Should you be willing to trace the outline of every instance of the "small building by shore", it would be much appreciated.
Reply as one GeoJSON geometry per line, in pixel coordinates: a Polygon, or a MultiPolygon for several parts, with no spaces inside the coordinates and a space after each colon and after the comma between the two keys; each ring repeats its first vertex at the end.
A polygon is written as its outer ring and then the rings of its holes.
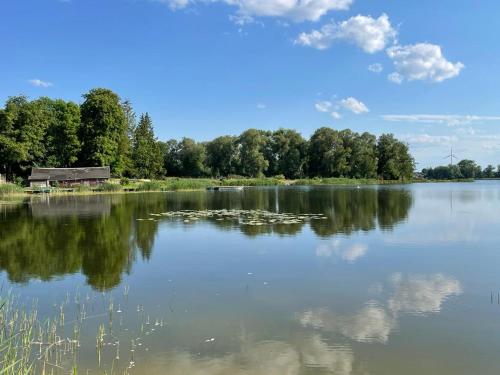
{"type": "Polygon", "coordinates": [[[33,168],[31,174],[28,178],[31,187],[49,187],[53,186],[68,187],[82,185],[93,186],[108,181],[110,178],[110,166],[104,167],[95,167],[73,168],[33,168]]]}

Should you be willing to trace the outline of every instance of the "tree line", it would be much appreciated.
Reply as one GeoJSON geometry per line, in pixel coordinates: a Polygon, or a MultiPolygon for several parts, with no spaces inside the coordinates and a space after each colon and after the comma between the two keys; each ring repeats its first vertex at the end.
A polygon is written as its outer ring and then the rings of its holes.
{"type": "Polygon", "coordinates": [[[147,112],[137,117],[129,101],[124,101],[115,93],[108,89],[96,88],[83,95],[83,101],[80,105],[72,102],[44,97],[31,101],[23,96],[10,97],[0,111],[0,173],[6,174],[9,179],[26,178],[32,167],[44,167],[111,166],[112,176],[151,179],[159,179],[167,176],[190,177],[224,177],[235,175],[251,177],[280,176],[291,179],[317,177],[380,178],[390,180],[404,180],[413,177],[414,161],[406,144],[398,140],[391,134],[385,134],[378,137],[366,132],[361,134],[348,130],[337,130],[325,127],[316,130],[307,141],[297,131],[290,129],[271,131],[248,129],[238,136],[221,136],[207,142],[198,142],[189,138],[178,140],[159,141],[154,133],[152,120],[147,112]]]}
{"type": "Polygon", "coordinates": [[[429,179],[437,179],[446,180],[463,179],[500,178],[500,164],[496,168],[491,164],[484,168],[484,169],[473,160],[464,159],[456,164],[451,164],[443,166],[438,166],[434,168],[426,168],[422,170],[422,177],[429,179]]]}

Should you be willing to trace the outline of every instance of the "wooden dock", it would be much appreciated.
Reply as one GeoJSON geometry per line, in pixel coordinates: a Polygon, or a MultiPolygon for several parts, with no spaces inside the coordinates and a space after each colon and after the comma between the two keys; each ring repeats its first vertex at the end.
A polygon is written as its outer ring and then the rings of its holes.
{"type": "Polygon", "coordinates": [[[242,191],[244,188],[244,186],[210,186],[212,187],[207,187],[207,190],[210,191],[242,191]]]}

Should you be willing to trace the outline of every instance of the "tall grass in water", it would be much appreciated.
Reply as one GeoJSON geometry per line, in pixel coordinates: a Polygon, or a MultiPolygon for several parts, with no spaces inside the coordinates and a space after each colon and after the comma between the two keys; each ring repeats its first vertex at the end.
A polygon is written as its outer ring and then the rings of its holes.
{"type": "Polygon", "coordinates": [[[34,364],[31,353],[32,345],[36,323],[36,309],[28,313],[22,310],[16,308],[14,299],[11,295],[4,299],[0,299],[0,375],[25,375],[32,374],[34,370],[34,364]]]}
{"type": "Polygon", "coordinates": [[[282,185],[286,184],[286,180],[283,178],[271,177],[263,178],[236,178],[224,179],[219,182],[223,186],[267,186],[282,185]]]}
{"type": "MultiPolygon", "coordinates": [[[[51,374],[64,372],[69,373],[63,367],[63,362],[69,359],[76,361],[76,351],[79,344],[76,326],[75,326],[73,338],[65,337],[64,332],[64,318],[63,303],[61,306],[60,315],[56,318],[39,321],[36,306],[29,308],[21,304],[19,298],[9,294],[5,296],[0,296],[0,375],[20,375],[51,374]]],[[[76,375],[76,366],[70,373],[76,375]]]]}
{"type": "Polygon", "coordinates": [[[99,185],[98,185],[96,189],[94,190],[101,192],[115,192],[120,191],[122,190],[122,186],[118,184],[110,183],[103,183],[99,185]]]}
{"type": "Polygon", "coordinates": [[[112,294],[107,299],[103,292],[87,293],[85,297],[78,292],[73,295],[67,294],[63,302],[53,305],[54,311],[46,318],[40,319],[35,303],[32,308],[22,302],[20,297],[7,293],[0,286],[0,375],[130,375],[137,361],[135,354],[137,340],[144,341],[145,337],[152,335],[165,326],[163,317],[152,317],[144,311],[143,305],[127,305],[129,289],[126,285],[121,302],[116,306],[112,294]],[[84,356],[88,356],[88,349],[95,345],[96,353],[95,362],[81,361],[81,348],[86,348],[84,356]],[[123,325],[123,316],[136,318],[123,325]],[[89,333],[98,328],[94,343],[89,333]]]}
{"type": "Polygon", "coordinates": [[[292,185],[364,185],[387,184],[391,184],[400,183],[400,181],[385,180],[371,179],[363,179],[341,178],[310,178],[295,180],[292,185]]]}
{"type": "Polygon", "coordinates": [[[15,184],[9,183],[0,183],[0,196],[2,195],[15,194],[19,194],[24,192],[24,189],[20,186],[15,184]]]}
{"type": "Polygon", "coordinates": [[[184,178],[169,178],[165,180],[157,180],[142,182],[135,186],[135,191],[166,191],[189,190],[198,190],[203,189],[210,186],[219,185],[217,180],[208,179],[184,178]]]}

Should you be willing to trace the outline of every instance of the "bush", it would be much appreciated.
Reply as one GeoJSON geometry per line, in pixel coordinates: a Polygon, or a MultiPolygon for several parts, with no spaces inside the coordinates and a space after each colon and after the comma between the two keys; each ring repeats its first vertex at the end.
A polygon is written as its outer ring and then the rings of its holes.
{"type": "Polygon", "coordinates": [[[25,186],[25,181],[22,177],[18,176],[16,176],[15,178],[14,176],[13,183],[16,185],[23,187],[25,186]]]}
{"type": "Polygon", "coordinates": [[[129,185],[130,181],[130,179],[126,177],[122,177],[120,180],[120,185],[123,186],[129,185]]]}

